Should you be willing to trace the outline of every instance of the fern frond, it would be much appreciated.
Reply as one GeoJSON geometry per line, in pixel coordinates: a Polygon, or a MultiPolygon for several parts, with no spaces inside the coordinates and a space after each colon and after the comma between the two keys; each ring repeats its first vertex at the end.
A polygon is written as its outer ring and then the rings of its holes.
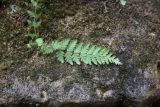
{"type": "Polygon", "coordinates": [[[83,43],[79,43],[79,45],[78,43],[74,50],[72,57],[73,57],[73,61],[77,63],[76,64],[80,65],[81,64],[80,59],[80,53],[83,46],[83,43]]]}
{"type": "Polygon", "coordinates": [[[69,64],[73,65],[73,61],[72,52],[71,51],[67,51],[65,55],[65,59],[69,64]]]}
{"type": "Polygon", "coordinates": [[[53,53],[54,50],[52,46],[50,45],[52,44],[49,44],[43,43],[40,50],[44,53],[42,54],[48,54],[53,53]]]}
{"type": "Polygon", "coordinates": [[[81,61],[82,61],[87,64],[89,64],[89,55],[87,58],[87,53],[90,46],[90,44],[87,44],[86,46],[85,44],[81,51],[80,55],[81,61]]]}
{"type": "Polygon", "coordinates": [[[66,54],[62,51],[58,51],[57,53],[56,51],[56,56],[61,63],[64,63],[65,59],[64,61],[64,54],[66,54]]]}
{"type": "Polygon", "coordinates": [[[65,50],[67,47],[70,41],[70,39],[65,39],[63,40],[62,40],[60,44],[61,46],[61,50],[65,50]]]}
{"type": "Polygon", "coordinates": [[[67,53],[68,51],[73,52],[75,47],[76,47],[77,41],[78,40],[72,40],[69,44],[67,48],[67,53]]]}
{"type": "Polygon", "coordinates": [[[80,53],[82,49],[84,44],[83,43],[79,43],[78,45],[77,43],[76,49],[75,47],[74,53],[80,53]]]}
{"type": "Polygon", "coordinates": [[[93,53],[93,55],[97,55],[101,48],[102,47],[96,47],[93,53]]]}
{"type": "Polygon", "coordinates": [[[57,40],[55,41],[54,41],[51,43],[53,50],[62,50],[61,47],[61,42],[57,40]]]}
{"type": "Polygon", "coordinates": [[[78,53],[74,53],[72,57],[73,57],[73,61],[77,63],[76,64],[80,65],[81,64],[80,59],[80,55],[78,53]]]}
{"type": "Polygon", "coordinates": [[[69,44],[66,51],[67,51],[65,55],[65,59],[69,64],[73,65],[73,52],[76,46],[77,42],[77,40],[72,40],[69,44]]]}
{"type": "Polygon", "coordinates": [[[93,65],[91,64],[99,65],[103,64],[101,65],[112,63],[117,65],[121,65],[122,64],[116,56],[112,54],[109,50],[109,49],[93,45],[81,43],[78,43],[77,40],[64,39],[60,41],[57,40],[55,41],[50,44],[42,46],[43,48],[41,49],[45,50],[44,48],[45,46],[46,50],[44,53],[50,53],[54,51],[58,51],[56,52],[56,56],[61,63],[65,63],[63,62],[65,61],[72,65],[74,64],[74,62],[79,65],[83,62],[86,64],[93,65]],[[49,45],[51,46],[48,46],[49,45]]]}

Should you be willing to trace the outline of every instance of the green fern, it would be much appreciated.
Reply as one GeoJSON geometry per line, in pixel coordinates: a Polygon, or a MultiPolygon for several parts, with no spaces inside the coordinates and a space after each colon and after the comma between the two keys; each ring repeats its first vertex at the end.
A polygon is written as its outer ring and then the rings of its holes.
{"type": "Polygon", "coordinates": [[[57,40],[47,44],[48,43],[42,43],[42,40],[39,44],[37,41],[37,45],[40,46],[40,49],[42,53],[47,54],[53,53],[54,51],[56,52],[56,56],[61,63],[64,63],[65,61],[72,65],[74,64],[74,62],[79,65],[83,62],[86,64],[92,65],[93,64],[98,65],[102,65],[112,63],[117,65],[121,65],[122,64],[116,56],[115,56],[106,48],[93,45],[81,43],[78,43],[77,40],[64,39],[60,41],[57,40]]]}
{"type": "Polygon", "coordinates": [[[126,0],[120,0],[120,4],[123,6],[125,6],[126,2],[126,0]]]}
{"type": "Polygon", "coordinates": [[[41,13],[42,2],[41,4],[42,0],[30,0],[31,2],[31,6],[30,10],[27,10],[27,11],[29,18],[27,21],[28,22],[28,26],[30,29],[29,35],[28,33],[27,36],[29,36],[33,39],[39,36],[39,27],[41,26],[42,20],[40,19],[41,17],[42,11],[41,13]]]}

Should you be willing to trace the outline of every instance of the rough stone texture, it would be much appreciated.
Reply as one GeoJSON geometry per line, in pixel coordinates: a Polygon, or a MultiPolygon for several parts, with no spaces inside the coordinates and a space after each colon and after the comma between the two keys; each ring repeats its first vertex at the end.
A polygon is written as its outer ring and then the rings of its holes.
{"type": "Polygon", "coordinates": [[[160,86],[159,82],[160,70],[160,8],[160,0],[141,0],[127,1],[127,5],[123,8],[111,0],[107,1],[94,1],[87,2],[84,0],[72,0],[64,5],[63,1],[56,2],[54,1],[50,3],[45,2],[47,11],[43,17],[46,24],[42,26],[42,36],[48,40],[55,38],[61,38],[66,37],[66,33],[70,38],[76,38],[82,41],[104,46],[110,48],[119,57],[123,64],[122,66],[108,65],[102,66],[76,65],[72,66],[66,63],[61,65],[56,59],[54,55],[47,55],[49,56],[42,55],[33,50],[26,49],[25,44],[28,43],[28,38],[24,37],[27,28],[23,21],[27,19],[22,17],[25,12],[22,6],[24,3],[15,1],[10,4],[16,6],[20,9],[14,12],[16,13],[10,13],[10,6],[2,8],[2,17],[0,20],[0,45],[0,69],[0,104],[10,106],[10,104],[15,104],[15,106],[29,105],[32,106],[42,106],[79,107],[85,107],[89,106],[93,107],[104,106],[112,106],[121,105],[129,107],[156,107],[160,99],[160,86]],[[23,24],[17,24],[15,17],[21,17],[19,22],[23,24]],[[59,9],[55,7],[59,5],[59,9]],[[10,28],[10,32],[6,29],[10,28]]]}

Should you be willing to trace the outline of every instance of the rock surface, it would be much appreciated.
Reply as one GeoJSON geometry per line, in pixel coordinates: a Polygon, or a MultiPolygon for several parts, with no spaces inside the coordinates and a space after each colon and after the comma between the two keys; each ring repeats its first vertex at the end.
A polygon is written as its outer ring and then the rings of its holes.
{"type": "Polygon", "coordinates": [[[43,16],[45,25],[42,26],[42,36],[48,39],[66,37],[66,33],[70,38],[76,38],[86,43],[90,42],[98,45],[102,45],[111,49],[120,59],[123,65],[119,66],[112,65],[96,66],[95,65],[91,66],[82,64],[81,66],[76,65],[72,66],[66,63],[61,65],[56,59],[54,55],[45,56],[38,53],[34,50],[30,50],[26,48],[27,40],[29,38],[24,37],[27,28],[24,23],[26,19],[20,16],[25,15],[25,8],[23,2],[16,2],[16,0],[10,3],[20,9],[14,13],[10,13],[10,7],[5,6],[0,13],[3,16],[0,19],[0,44],[0,68],[0,104],[9,107],[10,105],[14,106],[28,106],[35,107],[33,106],[50,107],[87,107],[89,106],[94,107],[115,106],[138,107],[158,107],[160,100],[160,84],[159,80],[160,76],[160,0],[140,0],[128,1],[125,7],[120,6],[111,0],[107,1],[98,1],[72,0],[64,5],[62,1],[55,2],[56,0],[49,2],[45,2],[46,6],[45,15],[43,16]],[[21,17],[19,23],[23,24],[16,24],[15,17],[21,17]],[[8,28],[11,32],[6,32],[8,28]]]}

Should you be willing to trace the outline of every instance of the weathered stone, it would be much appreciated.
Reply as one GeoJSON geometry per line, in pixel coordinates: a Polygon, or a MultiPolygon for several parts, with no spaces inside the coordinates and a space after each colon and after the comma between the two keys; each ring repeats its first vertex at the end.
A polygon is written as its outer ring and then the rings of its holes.
{"type": "MultiPolygon", "coordinates": [[[[67,107],[91,107],[108,106],[112,107],[116,106],[139,107],[156,107],[160,101],[160,28],[160,22],[159,18],[160,4],[159,0],[151,1],[153,0],[145,0],[141,1],[137,0],[131,1],[127,1],[127,5],[123,8],[111,0],[107,1],[97,1],[73,0],[65,2],[55,0],[45,2],[47,6],[43,21],[47,24],[42,26],[42,35],[49,40],[50,39],[59,37],[60,38],[66,37],[66,34],[73,38],[77,38],[81,41],[88,43],[91,43],[104,46],[110,48],[120,59],[123,65],[119,66],[112,65],[96,66],[95,65],[91,66],[83,64],[79,66],[74,64],[73,66],[66,63],[62,64],[57,61],[54,55],[55,54],[47,56],[36,53],[36,50],[33,51],[26,48],[27,39],[23,34],[27,32],[25,26],[19,26],[12,24],[12,20],[10,14],[6,14],[10,7],[6,7],[1,13],[2,15],[0,19],[0,44],[0,55],[0,104],[10,107],[10,105],[18,107],[26,105],[30,106],[67,107]],[[6,63],[7,69],[1,63],[6,63]],[[52,28],[53,25],[55,29],[47,29],[48,27],[52,28]]],[[[24,4],[20,2],[12,2],[12,5],[15,5],[19,7],[21,11],[26,10],[24,6],[20,6],[24,4]]],[[[16,12],[11,14],[13,15],[17,13],[16,12]]]]}

